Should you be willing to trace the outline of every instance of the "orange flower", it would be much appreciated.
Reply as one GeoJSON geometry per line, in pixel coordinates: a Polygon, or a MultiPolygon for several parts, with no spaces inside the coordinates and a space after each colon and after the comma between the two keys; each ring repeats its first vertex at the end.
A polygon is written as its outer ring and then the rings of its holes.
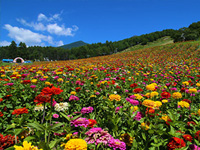
{"type": "Polygon", "coordinates": [[[42,89],[42,93],[43,93],[47,95],[57,95],[61,93],[62,92],[64,91],[59,88],[57,88],[53,86],[54,87],[49,88],[51,87],[46,87],[42,89]]]}
{"type": "Polygon", "coordinates": [[[0,102],[4,101],[2,100],[4,99],[0,98],[0,102]]]}
{"type": "Polygon", "coordinates": [[[28,113],[28,108],[27,110],[25,106],[24,108],[15,109],[12,113],[12,115],[16,115],[14,114],[18,115],[26,113],[28,113]]]}

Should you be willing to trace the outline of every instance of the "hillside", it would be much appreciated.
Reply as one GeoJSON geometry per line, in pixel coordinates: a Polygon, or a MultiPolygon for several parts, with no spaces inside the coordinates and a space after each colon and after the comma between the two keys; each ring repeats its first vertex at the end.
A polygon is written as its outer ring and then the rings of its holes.
{"type": "Polygon", "coordinates": [[[71,49],[71,48],[83,46],[89,44],[82,41],[78,41],[76,42],[75,42],[61,46],[59,47],[66,49],[71,49]]]}
{"type": "Polygon", "coordinates": [[[143,45],[139,44],[128,48],[121,52],[135,51],[134,50],[142,49],[147,48],[148,48],[152,47],[157,46],[165,45],[173,43],[173,39],[169,36],[164,36],[166,37],[163,37],[159,39],[155,40],[157,41],[149,42],[145,45],[143,45]]]}

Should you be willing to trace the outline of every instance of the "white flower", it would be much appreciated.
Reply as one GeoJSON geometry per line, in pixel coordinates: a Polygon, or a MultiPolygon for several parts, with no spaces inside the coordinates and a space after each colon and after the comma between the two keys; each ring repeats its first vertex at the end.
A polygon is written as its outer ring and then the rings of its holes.
{"type": "Polygon", "coordinates": [[[56,103],[55,106],[54,106],[56,111],[64,111],[68,109],[69,105],[67,102],[63,102],[65,103],[56,103]]]}
{"type": "Polygon", "coordinates": [[[114,94],[117,94],[117,91],[114,91],[114,94]]]}
{"type": "MultiPolygon", "coordinates": [[[[43,111],[44,109],[44,107],[41,103],[40,105],[36,105],[34,109],[36,111],[43,111]]],[[[45,108],[46,109],[47,109],[46,105],[45,108]]]]}

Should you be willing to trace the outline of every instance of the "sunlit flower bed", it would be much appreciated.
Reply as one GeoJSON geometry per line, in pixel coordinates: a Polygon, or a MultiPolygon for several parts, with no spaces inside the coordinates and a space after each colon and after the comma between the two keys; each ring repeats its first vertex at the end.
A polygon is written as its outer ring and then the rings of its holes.
{"type": "Polygon", "coordinates": [[[199,44],[194,42],[188,42],[169,45],[107,56],[86,59],[66,61],[36,63],[32,65],[20,66],[0,66],[0,150],[9,148],[19,150],[25,149],[34,150],[45,149],[84,150],[89,149],[98,150],[110,150],[149,149],[153,150],[162,149],[174,150],[179,148],[196,150],[200,150],[200,51],[199,44]]]}

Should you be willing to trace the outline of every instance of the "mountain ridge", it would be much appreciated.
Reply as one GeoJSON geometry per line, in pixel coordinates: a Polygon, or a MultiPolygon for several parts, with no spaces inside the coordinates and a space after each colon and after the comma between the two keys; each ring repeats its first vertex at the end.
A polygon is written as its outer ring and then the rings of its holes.
{"type": "Polygon", "coordinates": [[[60,46],[59,47],[66,49],[71,49],[71,48],[83,46],[89,44],[87,43],[86,43],[81,40],[74,42],[60,46]]]}

